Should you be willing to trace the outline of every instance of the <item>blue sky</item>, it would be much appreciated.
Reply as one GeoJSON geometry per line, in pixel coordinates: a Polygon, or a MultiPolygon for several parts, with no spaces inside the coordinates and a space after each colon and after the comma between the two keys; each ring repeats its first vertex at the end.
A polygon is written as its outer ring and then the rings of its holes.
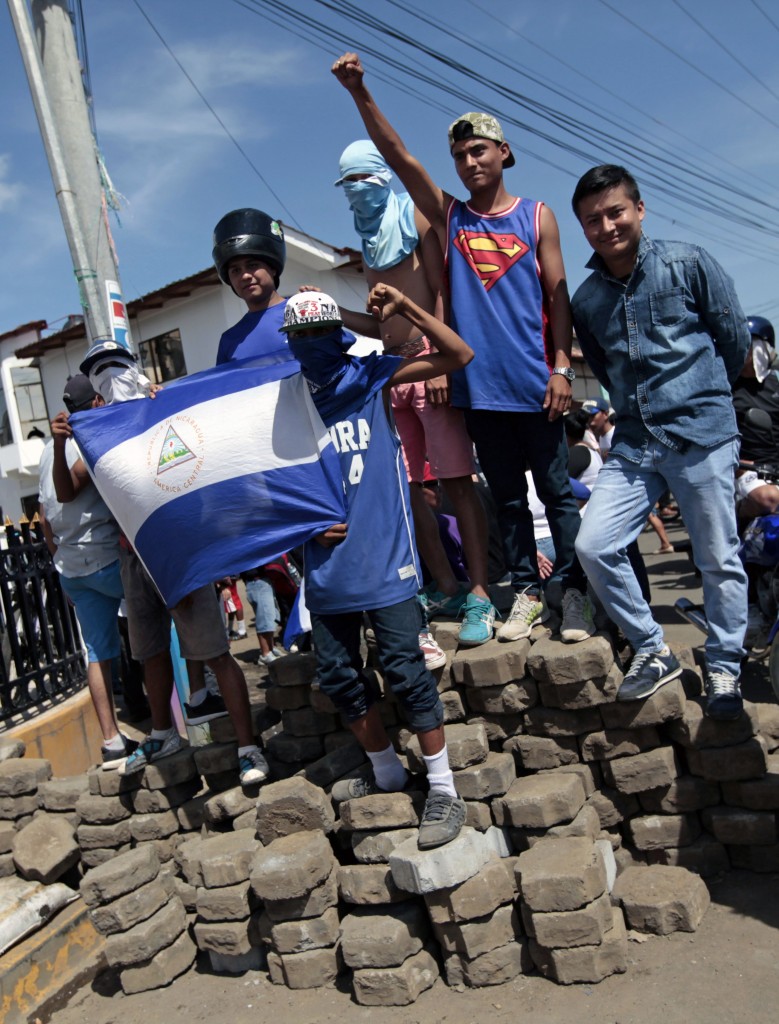
{"type": "MultiPolygon", "coordinates": [[[[579,175],[595,162],[625,162],[638,177],[647,206],[646,231],[653,236],[694,241],[708,249],[734,277],[745,311],[779,318],[779,14],[771,0],[654,0],[617,3],[612,0],[426,0],[365,0],[356,7],[461,67],[446,67],[431,55],[344,16],[351,6],[337,1],[289,0],[294,11],[312,20],[303,26],[262,0],[82,0],[99,142],[115,187],[127,200],[113,229],[127,301],[209,265],[212,227],[227,210],[254,205],[334,245],[356,245],[344,197],[332,186],[341,149],[365,133],[350,99],[328,71],[344,47],[327,34],[332,31],[379,53],[364,58],[373,95],[441,187],[461,195],[446,144],[446,125],[467,108],[498,111],[518,162],[505,179],[510,192],[547,201],[558,217],[571,290],[583,280],[589,250],[570,210],[570,194],[579,175]],[[242,156],[172,58],[139,5],[255,166],[242,156]],[[379,55],[400,61],[403,72],[384,64],[379,55]],[[418,70],[432,81],[415,81],[409,71],[418,70]],[[635,148],[619,153],[619,140],[635,148]],[[403,7],[429,18],[426,24],[403,7]]],[[[46,319],[51,325],[80,309],[67,246],[10,16],[0,8],[0,269],[0,334],[30,320],[46,319]]]]}

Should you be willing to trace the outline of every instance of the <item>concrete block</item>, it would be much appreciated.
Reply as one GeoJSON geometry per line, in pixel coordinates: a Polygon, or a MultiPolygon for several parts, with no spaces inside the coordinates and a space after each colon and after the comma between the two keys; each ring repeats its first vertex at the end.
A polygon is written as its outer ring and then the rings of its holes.
{"type": "Polygon", "coordinates": [[[729,805],[738,806],[755,810],[779,810],[779,755],[768,755],[767,760],[767,773],[761,778],[731,782],[723,782],[721,787],[724,802],[729,805]]]}
{"type": "Polygon", "coordinates": [[[176,815],[182,831],[199,831],[205,823],[205,805],[210,796],[209,790],[186,801],[176,808],[176,815]]]}
{"type": "Polygon", "coordinates": [[[12,759],[20,759],[25,756],[26,748],[26,744],[22,740],[5,737],[0,743],[0,762],[12,759]]]}
{"type": "Polygon", "coordinates": [[[38,809],[38,800],[37,791],[17,796],[0,796],[0,820],[11,820],[21,823],[17,827],[27,823],[38,809]]]}
{"type": "Polygon", "coordinates": [[[422,905],[415,900],[378,911],[360,908],[347,914],[341,922],[341,946],[345,964],[355,969],[395,967],[422,949],[430,931],[429,921],[422,905]]]}
{"type": "Polygon", "coordinates": [[[541,682],[556,685],[562,685],[605,677],[614,663],[614,655],[611,643],[606,636],[597,635],[574,645],[565,645],[556,640],[544,639],[537,641],[533,646],[527,658],[527,666],[531,675],[541,682]]]}
{"type": "Polygon", "coordinates": [[[598,814],[602,828],[609,828],[640,813],[640,806],[637,796],[621,793],[607,787],[595,791],[588,799],[588,804],[594,808],[598,814]]]}
{"type": "Polygon", "coordinates": [[[482,712],[475,716],[469,716],[469,722],[480,721],[484,723],[490,748],[500,750],[504,741],[510,737],[524,732],[524,716],[520,714],[497,714],[482,712]]]}
{"type": "Polygon", "coordinates": [[[185,911],[180,901],[172,899],[158,911],[150,917],[124,932],[116,933],[107,937],[104,948],[107,962],[113,967],[123,967],[142,963],[151,960],[159,951],[168,947],[185,931],[187,922],[185,911]]]}
{"type": "Polygon", "coordinates": [[[598,707],[615,700],[618,688],[623,678],[623,673],[615,662],[604,676],[576,682],[562,683],[551,683],[539,682],[539,698],[543,706],[568,710],[578,710],[598,707]]]}
{"type": "Polygon", "coordinates": [[[335,815],[331,804],[322,789],[299,776],[263,786],[256,803],[256,829],[262,844],[267,845],[277,838],[297,832],[320,830],[329,833],[334,827],[335,815]]]}
{"type": "Polygon", "coordinates": [[[355,971],[353,978],[354,997],[358,1004],[366,1006],[401,1006],[408,1005],[416,1001],[421,993],[432,987],[439,975],[439,969],[436,959],[429,951],[424,949],[403,962],[399,967],[389,968],[372,968],[355,971]]]}
{"type": "Polygon", "coordinates": [[[584,787],[578,775],[549,773],[519,778],[511,786],[505,795],[494,800],[492,804],[497,823],[521,827],[547,827],[572,820],[581,809],[585,801],[584,787]]]}
{"type": "Polygon", "coordinates": [[[264,970],[267,964],[265,951],[261,948],[255,946],[250,949],[248,953],[241,955],[231,955],[209,951],[207,955],[211,971],[216,974],[235,975],[242,975],[250,971],[264,970]]]}
{"type": "Polygon", "coordinates": [[[282,710],[282,725],[284,732],[294,736],[320,736],[326,733],[337,731],[339,725],[339,719],[337,715],[329,713],[316,711],[313,707],[309,706],[295,709],[282,710]]]}
{"type": "Polygon", "coordinates": [[[90,824],[109,824],[131,818],[133,806],[130,793],[124,793],[109,797],[91,795],[87,792],[80,797],[76,804],[76,811],[83,823],[90,824]]]}
{"type": "Polygon", "coordinates": [[[255,810],[257,799],[256,795],[250,795],[240,786],[236,786],[209,797],[204,804],[204,812],[205,820],[213,824],[229,822],[246,812],[255,810]]]}
{"type": "Polygon", "coordinates": [[[686,814],[684,815],[648,815],[631,819],[627,826],[633,844],[640,850],[652,850],[669,847],[679,847],[688,845],[700,835],[701,827],[697,814],[686,814]]]}
{"type": "MultiPolygon", "coordinates": [[[[362,906],[368,906],[395,903],[409,899],[409,893],[398,886],[393,877],[389,864],[371,864],[343,865],[337,867],[338,887],[341,900],[347,903],[362,906]]],[[[416,845],[416,838],[410,841],[416,845]]],[[[395,849],[403,849],[404,844],[395,849]]]]}
{"type": "Polygon", "coordinates": [[[526,735],[519,735],[510,738],[503,743],[504,751],[512,753],[516,760],[518,767],[527,771],[536,771],[553,768],[566,764],[579,762],[578,744],[575,737],[549,737],[526,735]]]}
{"type": "Polygon", "coordinates": [[[269,679],[272,686],[292,687],[310,685],[315,679],[317,666],[316,655],[312,652],[291,654],[273,663],[269,668],[269,679]]]}
{"type": "Polygon", "coordinates": [[[581,753],[584,761],[601,761],[635,755],[661,746],[661,740],[656,727],[649,726],[636,729],[596,730],[581,739],[581,753]]]}
{"type": "Polygon", "coordinates": [[[319,684],[315,682],[311,687],[309,696],[310,700],[309,702],[314,709],[321,712],[325,712],[333,714],[338,714],[337,708],[330,698],[325,693],[321,691],[319,684]]]}
{"type": "Polygon", "coordinates": [[[469,959],[473,959],[491,950],[507,944],[522,933],[518,911],[511,903],[500,907],[487,916],[469,921],[456,923],[433,924],[433,930],[445,954],[459,953],[469,959]]]}
{"type": "Polygon", "coordinates": [[[468,687],[493,687],[521,680],[525,677],[527,658],[530,651],[530,640],[524,639],[505,647],[488,644],[478,647],[458,650],[451,663],[451,673],[456,684],[468,687]]]}
{"type": "Polygon", "coordinates": [[[331,846],[323,833],[318,831],[306,831],[280,837],[268,845],[257,850],[251,863],[251,884],[256,895],[263,900],[285,900],[303,897],[323,882],[330,874],[334,865],[334,857],[331,846]]]}
{"type": "Polygon", "coordinates": [[[419,826],[419,799],[415,802],[410,794],[405,792],[394,793],[382,793],[343,802],[339,807],[341,828],[350,831],[383,830],[419,826]]]}
{"type": "Polygon", "coordinates": [[[668,786],[641,793],[639,798],[643,811],[652,814],[667,814],[688,813],[719,804],[721,799],[719,784],[708,782],[697,776],[685,775],[677,778],[668,786]]]}
{"type": "Polygon", "coordinates": [[[248,880],[237,884],[215,888],[197,887],[195,905],[198,916],[203,922],[246,920],[261,905],[254,895],[248,880]]]}
{"type": "Polygon", "coordinates": [[[318,736],[295,737],[284,733],[278,733],[268,740],[266,746],[267,753],[274,759],[283,764],[299,764],[320,759],[325,752],[322,737],[318,736]]]}
{"type": "Polygon", "coordinates": [[[98,795],[106,797],[111,797],[123,794],[130,794],[139,789],[142,781],[142,774],[138,773],[127,776],[120,775],[117,771],[105,771],[98,767],[87,772],[89,791],[92,795],[98,795]]]}
{"type": "Polygon", "coordinates": [[[602,858],[606,872],[606,876],[607,892],[611,893],[615,884],[618,873],[618,867],[615,854],[615,847],[610,838],[600,838],[595,840],[595,846],[602,858]]]}
{"type": "Polygon", "coordinates": [[[151,814],[135,814],[130,820],[130,829],[133,838],[137,843],[165,839],[179,832],[179,823],[176,813],[172,810],[151,814]]]}
{"type": "Polygon", "coordinates": [[[774,873],[779,872],[779,844],[771,846],[754,846],[750,847],[734,846],[727,848],[732,868],[739,868],[761,873],[774,873]]]}
{"type": "Polygon", "coordinates": [[[14,797],[36,793],[39,785],[51,779],[52,775],[51,764],[48,760],[28,757],[16,758],[11,757],[0,761],[0,797],[14,797]]]}
{"type": "Polygon", "coordinates": [[[516,869],[523,900],[531,910],[544,912],[576,910],[598,898],[606,891],[607,883],[606,871],[602,857],[592,841],[586,838],[573,837],[544,839],[520,855],[516,869]]]}
{"type": "MultiPolygon", "coordinates": [[[[282,711],[306,707],[313,704],[314,692],[308,684],[301,684],[285,687],[273,685],[268,686],[265,692],[267,706],[273,710],[282,711]]],[[[318,698],[323,698],[331,703],[325,695],[316,691],[318,698]]],[[[320,708],[316,710],[329,710],[329,708],[320,708]]]]}
{"type": "Polygon", "coordinates": [[[492,857],[479,872],[457,886],[425,894],[425,902],[432,921],[436,924],[461,923],[490,915],[500,906],[512,902],[518,893],[513,863],[492,857]]]}
{"type": "Polygon", "coordinates": [[[280,954],[295,954],[315,949],[333,947],[339,939],[340,925],[338,911],[334,907],[327,910],[322,916],[271,924],[270,935],[274,951],[280,954]]]}
{"type": "Polygon", "coordinates": [[[537,704],[539,699],[537,682],[530,675],[516,681],[496,686],[466,687],[466,701],[472,711],[499,715],[514,714],[522,714],[537,704]]]}
{"type": "Polygon", "coordinates": [[[157,878],[137,889],[108,903],[96,906],[90,911],[90,918],[96,930],[105,935],[126,931],[155,914],[168,902],[170,895],[166,888],[157,878]]]}
{"type": "Polygon", "coordinates": [[[118,898],[141,887],[155,878],[159,872],[160,864],[156,851],[152,848],[145,846],[126,852],[104,864],[94,868],[85,875],[80,884],[80,892],[87,905],[91,908],[118,898]]]}
{"type": "Polygon", "coordinates": [[[77,801],[81,795],[89,792],[89,782],[86,775],[77,775],[60,778],[53,778],[48,781],[40,783],[37,792],[39,807],[45,810],[53,812],[66,812],[75,810],[77,801]]]}
{"type": "Polygon", "coordinates": [[[499,947],[470,960],[457,954],[447,957],[445,963],[447,982],[450,987],[462,984],[476,988],[504,984],[521,975],[528,974],[534,970],[534,964],[530,955],[527,939],[517,938],[506,945],[499,947]]]}
{"type": "Polygon", "coordinates": [[[667,723],[667,735],[675,742],[686,748],[721,747],[730,747],[746,741],[758,733],[759,725],[757,706],[748,701],[744,701],[744,711],[737,720],[729,722],[716,721],[705,716],[706,698],[697,698],[686,702],[682,717],[675,721],[667,723]]]}
{"type": "Polygon", "coordinates": [[[651,851],[646,855],[649,863],[670,866],[682,867],[694,872],[703,878],[717,876],[730,869],[731,862],[726,847],[709,834],[703,833],[686,847],[660,849],[651,851]]]}
{"type": "Polygon", "coordinates": [[[276,900],[266,899],[264,903],[265,913],[272,922],[281,922],[321,916],[331,907],[337,906],[338,900],[338,869],[334,866],[325,881],[305,895],[298,898],[276,900]]]}
{"type": "Polygon", "coordinates": [[[632,868],[625,871],[617,881],[613,894],[623,908],[630,927],[638,931],[664,935],[680,930],[689,932],[696,931],[710,903],[710,898],[706,885],[696,874],[679,867],[649,866],[644,868],[632,868]]]}
{"type": "Polygon", "coordinates": [[[131,850],[132,848],[131,844],[127,843],[115,848],[98,849],[81,851],[81,864],[84,869],[88,870],[101,865],[110,860],[131,850]]]}
{"type": "MultiPolygon", "coordinates": [[[[205,888],[218,888],[243,882],[248,879],[253,865],[253,859],[260,846],[253,833],[246,830],[238,832],[229,832],[215,835],[204,840],[201,846],[194,851],[200,862],[199,875],[205,888]]],[[[188,880],[193,884],[197,884],[195,880],[188,875],[188,880]]]]}
{"type": "Polygon", "coordinates": [[[764,741],[758,736],[731,747],[721,748],[689,749],[686,754],[690,772],[712,781],[727,782],[755,779],[767,773],[767,751],[764,741]]]}
{"type": "Polygon", "coordinates": [[[201,868],[201,854],[202,848],[207,839],[197,836],[183,838],[175,850],[174,859],[179,870],[189,884],[196,886],[204,886],[201,868]]]}
{"type": "Polygon", "coordinates": [[[78,843],[82,850],[116,847],[131,842],[132,836],[129,819],[108,825],[89,825],[83,824],[78,827],[76,834],[78,843]]]}
{"type": "Polygon", "coordinates": [[[595,842],[601,830],[601,824],[597,813],[591,805],[585,804],[571,822],[554,826],[548,830],[547,835],[554,838],[575,837],[587,837],[595,842]]]}
{"type": "Polygon", "coordinates": [[[538,944],[549,949],[601,944],[613,926],[611,902],[608,891],[588,904],[577,910],[564,912],[551,912],[545,913],[531,912],[532,930],[533,937],[538,944]]]}
{"type": "Polygon", "coordinates": [[[188,932],[184,931],[171,945],[155,953],[154,957],[145,963],[121,970],[119,977],[123,992],[128,995],[159,988],[166,986],[190,968],[196,957],[197,949],[188,932]]]}
{"type": "Polygon", "coordinates": [[[253,935],[259,915],[258,913],[254,918],[218,922],[208,921],[196,921],[194,928],[195,939],[199,949],[230,956],[241,956],[247,954],[253,946],[259,944],[258,935],[253,935]]]}
{"type": "MultiPolygon", "coordinates": [[[[471,724],[456,724],[446,728],[446,742],[450,766],[455,771],[484,762],[489,752],[486,730],[484,724],[478,721],[471,724]]],[[[414,772],[425,773],[425,767],[417,737],[413,737],[408,746],[406,752],[409,759],[409,769],[414,772]]]]}
{"type": "Polygon", "coordinates": [[[728,845],[773,845],[778,841],[776,815],[773,811],[758,811],[725,806],[706,808],[701,814],[703,825],[721,843],[728,845]]]}
{"type": "Polygon", "coordinates": [[[448,725],[461,722],[466,718],[466,710],[461,696],[459,692],[455,690],[448,690],[440,694],[444,713],[444,723],[448,725]]]}
{"type": "Polygon", "coordinates": [[[202,775],[210,775],[224,772],[237,771],[238,763],[237,745],[233,743],[211,743],[194,749],[194,761],[198,771],[202,775]]]}
{"type": "Polygon", "coordinates": [[[562,984],[587,983],[597,983],[614,973],[625,973],[627,966],[627,937],[622,911],[612,907],[612,918],[613,926],[600,944],[562,949],[547,949],[530,939],[530,950],[534,961],[542,974],[562,984]]]}
{"type": "Polygon", "coordinates": [[[130,794],[133,810],[138,814],[159,813],[168,810],[174,810],[193,798],[201,789],[201,780],[197,777],[181,785],[159,790],[138,789],[130,794]]]}
{"type": "Polygon", "coordinates": [[[482,834],[465,826],[456,839],[442,847],[425,851],[418,851],[415,838],[408,840],[391,854],[389,863],[395,883],[403,890],[421,895],[443,888],[450,888],[475,875],[493,855],[489,843],[482,834]]]}
{"type": "Polygon", "coordinates": [[[13,860],[19,875],[25,879],[39,881],[46,885],[52,884],[79,861],[80,853],[73,827],[63,816],[43,813],[17,832],[12,843],[13,860]]]}
{"type": "Polygon", "coordinates": [[[350,834],[352,849],[358,862],[364,864],[375,864],[388,863],[390,855],[394,849],[408,839],[415,838],[418,830],[414,828],[394,829],[381,832],[373,832],[357,831],[350,834]]]}
{"type": "Polygon", "coordinates": [[[643,700],[618,702],[601,707],[601,712],[606,729],[632,729],[659,725],[682,717],[685,709],[686,699],[682,683],[677,679],[664,685],[649,697],[643,700]]]}
{"type": "Polygon", "coordinates": [[[663,746],[652,750],[626,757],[617,758],[603,762],[602,766],[603,778],[607,785],[622,793],[632,794],[654,789],[670,786],[680,773],[673,746],[663,746]]]}
{"type": "Polygon", "coordinates": [[[469,827],[473,828],[480,832],[485,832],[493,826],[493,820],[491,810],[488,804],[475,801],[466,801],[466,814],[464,824],[469,827]]]}
{"type": "Polygon", "coordinates": [[[574,737],[597,731],[602,729],[602,721],[598,708],[588,708],[576,710],[570,710],[537,706],[527,711],[525,715],[526,730],[532,736],[555,737],[574,737]]]}
{"type": "Polygon", "coordinates": [[[171,787],[178,786],[197,778],[198,770],[194,760],[193,748],[186,747],[173,754],[147,766],[142,773],[142,783],[145,788],[152,790],[167,789],[171,787]]]}
{"type": "Polygon", "coordinates": [[[342,968],[342,960],[339,946],[332,947],[316,949],[295,954],[286,954],[282,955],[272,952],[268,954],[268,965],[272,982],[285,985],[292,990],[316,988],[332,985],[342,968]]]}
{"type": "MultiPolygon", "coordinates": [[[[316,786],[327,789],[336,781],[362,765],[365,761],[365,755],[361,747],[355,742],[347,742],[342,745],[336,747],[317,760],[309,764],[302,770],[301,775],[308,781],[316,786]]],[[[331,738],[336,734],[329,734],[331,738]]],[[[348,734],[350,740],[353,738],[348,734]]]]}
{"type": "Polygon", "coordinates": [[[0,854],[6,854],[11,852],[13,840],[16,834],[16,829],[13,821],[0,821],[0,854]]]}
{"type": "Polygon", "coordinates": [[[555,768],[542,771],[540,774],[570,774],[578,776],[582,783],[587,798],[600,786],[602,779],[600,769],[597,764],[591,764],[587,765],[580,763],[564,765],[555,768]]]}

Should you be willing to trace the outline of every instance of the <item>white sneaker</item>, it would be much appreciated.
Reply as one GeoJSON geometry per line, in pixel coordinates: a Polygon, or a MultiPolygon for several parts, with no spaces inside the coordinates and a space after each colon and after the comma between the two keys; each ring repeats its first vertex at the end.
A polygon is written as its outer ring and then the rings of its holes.
{"type": "Polygon", "coordinates": [[[239,761],[239,775],[241,785],[246,785],[255,784],[263,781],[268,778],[270,770],[267,762],[259,748],[255,748],[240,756],[239,761]]]}
{"type": "Polygon", "coordinates": [[[562,622],[560,630],[560,635],[563,642],[569,643],[580,642],[595,634],[596,628],[593,617],[593,608],[588,596],[575,589],[569,589],[564,593],[562,603],[562,622]]]}
{"type": "Polygon", "coordinates": [[[267,666],[271,664],[278,659],[279,655],[276,654],[274,650],[265,655],[259,655],[258,662],[267,666]]]}
{"type": "Polygon", "coordinates": [[[421,630],[419,633],[419,645],[424,655],[426,669],[431,670],[438,669],[446,664],[446,655],[434,638],[429,630],[421,630]]]}
{"type": "Polygon", "coordinates": [[[525,590],[516,595],[510,612],[506,620],[497,631],[497,639],[502,642],[509,642],[524,638],[529,636],[533,627],[547,620],[550,615],[542,593],[536,601],[528,596],[525,590]]]}

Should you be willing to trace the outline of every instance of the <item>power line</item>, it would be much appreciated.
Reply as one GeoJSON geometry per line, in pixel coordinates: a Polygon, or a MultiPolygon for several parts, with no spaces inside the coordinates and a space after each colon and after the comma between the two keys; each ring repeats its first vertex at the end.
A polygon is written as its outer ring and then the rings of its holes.
{"type": "Polygon", "coordinates": [[[779,24],[772,19],[769,15],[757,1],[758,0],[751,0],[754,6],[765,18],[771,25],[779,31],[779,24]]]}
{"type": "Polygon", "coordinates": [[[135,5],[161,43],[206,107],[220,126],[225,134],[230,140],[279,205],[288,215],[291,221],[299,230],[303,230],[292,213],[257,167],[197,85],[149,17],[138,0],[133,0],[135,5]]]}

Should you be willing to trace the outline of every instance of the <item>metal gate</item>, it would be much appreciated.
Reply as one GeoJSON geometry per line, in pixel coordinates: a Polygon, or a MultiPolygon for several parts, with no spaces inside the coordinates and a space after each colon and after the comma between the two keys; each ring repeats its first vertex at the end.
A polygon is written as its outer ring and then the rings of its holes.
{"type": "Polygon", "coordinates": [[[82,688],[86,679],[86,660],[82,649],[74,611],[62,589],[59,577],[44,539],[42,529],[36,518],[32,524],[23,520],[18,529],[6,520],[4,545],[0,551],[0,633],[2,640],[2,656],[0,660],[0,732],[17,716],[27,717],[42,710],[58,698],[82,688]]]}

